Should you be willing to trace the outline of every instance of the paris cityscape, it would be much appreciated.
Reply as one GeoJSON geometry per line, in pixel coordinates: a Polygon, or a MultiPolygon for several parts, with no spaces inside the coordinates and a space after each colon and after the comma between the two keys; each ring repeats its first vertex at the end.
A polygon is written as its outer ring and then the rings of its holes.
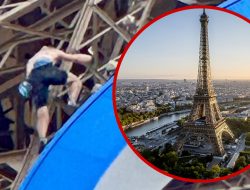
{"type": "Polygon", "coordinates": [[[199,62],[197,79],[181,79],[177,80],[163,79],[118,79],[116,91],[116,104],[119,118],[121,125],[132,145],[144,158],[161,170],[182,177],[194,179],[207,179],[225,176],[244,168],[250,163],[250,80],[233,80],[229,79],[219,80],[213,80],[210,65],[208,26],[209,19],[205,9],[200,16],[200,41],[199,62]]]}
{"type": "MultiPolygon", "coordinates": [[[[181,121],[189,116],[192,106],[193,96],[195,92],[196,84],[195,80],[143,80],[134,80],[118,80],[117,85],[116,102],[118,111],[122,125],[131,143],[138,151],[143,152],[150,150],[155,151],[158,149],[163,150],[165,146],[174,145],[181,130],[181,121]]],[[[245,158],[240,156],[248,154],[249,141],[244,140],[246,137],[245,133],[250,132],[250,81],[237,81],[225,80],[223,81],[215,81],[213,82],[217,96],[218,103],[223,117],[227,118],[227,122],[232,130],[236,134],[236,138],[233,143],[229,143],[224,147],[227,152],[226,158],[215,157],[212,161],[207,152],[208,147],[204,144],[194,145],[186,144],[186,151],[182,153],[189,155],[191,151],[193,154],[198,155],[205,159],[210,159],[210,163],[207,163],[207,168],[217,170],[216,166],[222,167],[221,173],[226,175],[242,167],[242,163],[246,165],[248,164],[245,158]],[[200,148],[199,152],[195,154],[196,148],[200,148]]],[[[184,177],[197,178],[189,174],[184,177]]],[[[174,156],[169,154],[169,157],[174,156]]]]}
{"type": "MultiPolygon", "coordinates": [[[[175,108],[175,106],[180,106],[184,107],[186,106],[190,108],[192,104],[192,100],[195,92],[196,86],[196,80],[189,80],[185,79],[181,80],[167,80],[161,79],[150,80],[142,79],[138,80],[134,79],[121,79],[117,81],[116,100],[116,104],[118,109],[125,108],[130,111],[135,112],[146,112],[155,111],[158,106],[168,105],[173,111],[175,108]]],[[[244,80],[218,80],[213,82],[217,96],[217,102],[221,105],[221,109],[229,109],[233,107],[235,101],[250,101],[250,81],[244,80]]],[[[247,112],[244,112],[244,114],[231,114],[230,117],[236,116],[245,118],[247,112]]],[[[227,113],[226,110],[221,113],[227,113]]]]}

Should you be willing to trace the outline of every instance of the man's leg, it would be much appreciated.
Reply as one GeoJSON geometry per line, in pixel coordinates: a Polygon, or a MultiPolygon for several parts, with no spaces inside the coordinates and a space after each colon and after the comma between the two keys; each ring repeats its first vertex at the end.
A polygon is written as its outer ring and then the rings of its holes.
{"type": "Polygon", "coordinates": [[[77,77],[77,76],[69,72],[70,73],[66,73],[68,74],[67,83],[68,85],[69,83],[69,90],[68,92],[69,100],[68,104],[74,106],[76,106],[76,103],[79,95],[82,88],[82,82],[77,77]]]}
{"type": "Polygon", "coordinates": [[[49,123],[49,113],[48,108],[47,106],[43,106],[37,109],[37,120],[36,124],[37,130],[40,140],[44,142],[44,144],[48,143],[44,141],[47,141],[46,134],[47,136],[47,131],[49,123]]]}

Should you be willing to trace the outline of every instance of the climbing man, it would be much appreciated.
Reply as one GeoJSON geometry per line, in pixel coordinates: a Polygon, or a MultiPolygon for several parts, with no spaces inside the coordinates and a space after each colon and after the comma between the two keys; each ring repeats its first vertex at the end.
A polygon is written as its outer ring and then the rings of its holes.
{"type": "Polygon", "coordinates": [[[80,80],[74,74],[65,71],[58,68],[58,64],[63,60],[72,62],[80,64],[83,64],[92,62],[92,56],[85,54],[74,54],[66,53],[53,47],[43,46],[28,62],[26,66],[26,79],[20,84],[18,88],[21,95],[26,98],[32,98],[35,104],[36,108],[36,114],[37,118],[36,127],[40,140],[40,146],[39,153],[40,153],[48,141],[46,137],[50,118],[48,109],[47,104],[49,92],[49,85],[69,85],[68,98],[68,105],[72,106],[76,106],[78,97],[82,88],[82,84],[80,80]]]}

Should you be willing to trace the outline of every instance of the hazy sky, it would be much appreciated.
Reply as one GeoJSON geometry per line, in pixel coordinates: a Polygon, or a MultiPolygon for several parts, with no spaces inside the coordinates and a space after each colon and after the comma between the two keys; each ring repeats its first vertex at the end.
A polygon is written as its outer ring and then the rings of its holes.
{"type": "MultiPolygon", "coordinates": [[[[122,62],[119,73],[118,78],[122,79],[126,78],[133,79],[193,79],[197,78],[199,58],[200,30],[200,24],[199,19],[203,9],[193,9],[179,12],[170,15],[158,21],[145,30],[134,42],[130,47],[122,62]]],[[[212,74],[213,79],[250,79],[250,25],[246,22],[237,17],[230,14],[215,10],[206,10],[209,17],[209,37],[210,55],[212,74]]]]}

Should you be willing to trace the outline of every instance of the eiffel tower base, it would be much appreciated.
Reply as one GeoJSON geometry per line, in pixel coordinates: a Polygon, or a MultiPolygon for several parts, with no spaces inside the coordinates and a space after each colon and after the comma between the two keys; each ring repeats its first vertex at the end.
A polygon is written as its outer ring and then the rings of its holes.
{"type": "MultiPolygon", "coordinates": [[[[212,145],[212,151],[210,152],[205,153],[208,154],[212,154],[215,156],[224,156],[225,152],[222,141],[224,137],[225,138],[228,139],[232,141],[234,140],[234,136],[232,132],[227,125],[224,118],[221,121],[217,123],[218,124],[214,126],[208,125],[198,125],[193,122],[187,122],[184,126],[181,134],[177,140],[174,146],[175,148],[178,152],[182,152],[183,148],[183,145],[188,142],[191,138],[191,137],[204,138],[206,143],[212,145]]],[[[204,154],[204,151],[200,153],[204,154]]],[[[197,148],[196,153],[198,150],[197,148]]]]}

